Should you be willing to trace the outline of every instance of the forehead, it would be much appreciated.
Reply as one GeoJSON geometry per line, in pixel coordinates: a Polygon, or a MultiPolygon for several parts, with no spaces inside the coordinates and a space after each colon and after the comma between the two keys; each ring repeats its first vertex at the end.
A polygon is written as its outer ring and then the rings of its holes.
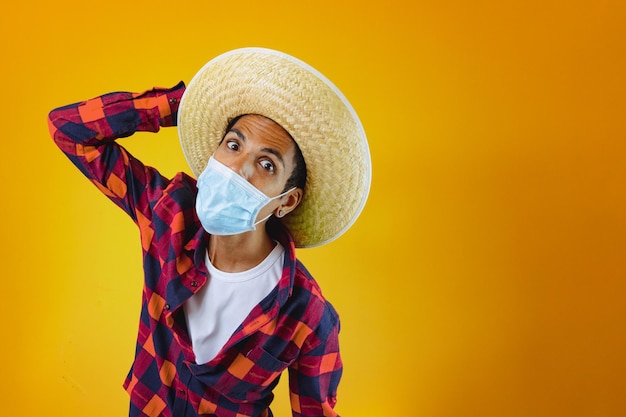
{"type": "Polygon", "coordinates": [[[276,122],[264,116],[253,114],[241,116],[230,129],[240,132],[251,145],[257,145],[263,147],[269,147],[275,149],[285,155],[291,152],[295,152],[295,142],[286,130],[276,122]]]}

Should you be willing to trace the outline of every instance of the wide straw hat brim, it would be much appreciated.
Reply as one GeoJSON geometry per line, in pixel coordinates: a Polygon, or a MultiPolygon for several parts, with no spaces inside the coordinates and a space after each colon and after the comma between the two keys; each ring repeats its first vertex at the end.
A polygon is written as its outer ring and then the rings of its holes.
{"type": "Polygon", "coordinates": [[[224,135],[229,119],[245,114],[258,114],[270,118],[290,133],[302,151],[307,168],[307,181],[302,202],[293,212],[281,219],[292,235],[297,247],[312,247],[331,242],[349,229],[359,216],[366,202],[371,182],[371,160],[365,132],[356,113],[344,95],[324,76],[306,63],[281,52],[260,48],[244,48],[227,52],[209,61],[190,81],[180,103],[178,115],[178,129],[184,155],[194,175],[199,176],[224,135]]]}

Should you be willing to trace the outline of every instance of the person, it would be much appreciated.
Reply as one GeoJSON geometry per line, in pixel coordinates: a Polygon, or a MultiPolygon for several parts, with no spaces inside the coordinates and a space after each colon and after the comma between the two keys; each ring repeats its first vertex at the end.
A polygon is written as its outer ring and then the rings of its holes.
{"type": "Polygon", "coordinates": [[[172,88],[153,88],[142,93],[116,92],[51,110],[48,119],[52,139],[87,178],[133,219],[140,231],[144,272],[144,283],[135,357],[124,386],[130,396],[129,416],[272,416],[273,390],[284,370],[288,370],[291,404],[293,416],[336,416],[337,389],[343,369],[339,348],[339,316],[309,272],[296,257],[295,248],[320,246],[337,238],[352,225],[363,209],[371,183],[371,165],[367,141],[361,123],[349,102],[331,82],[308,64],[281,52],[260,48],[243,48],[224,53],[208,62],[186,86],[182,81],[172,88]],[[182,171],[168,179],[133,156],[115,141],[141,131],[156,132],[168,126],[177,126],[183,152],[196,179],[182,171]]]}

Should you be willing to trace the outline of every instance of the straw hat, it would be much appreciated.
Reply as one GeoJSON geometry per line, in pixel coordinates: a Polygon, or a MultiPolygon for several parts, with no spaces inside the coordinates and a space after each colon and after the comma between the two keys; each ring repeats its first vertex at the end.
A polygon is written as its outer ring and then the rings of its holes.
{"type": "Polygon", "coordinates": [[[301,203],[293,212],[281,219],[292,235],[297,247],[312,247],[328,243],[343,234],[354,223],[364,207],[371,183],[371,161],[366,137],[361,122],[347,99],[327,78],[306,63],[281,52],[260,48],[242,48],[225,53],[208,62],[191,80],[181,100],[178,113],[178,128],[183,152],[194,175],[199,176],[222,139],[229,118],[244,114],[260,114],[273,120],[290,133],[302,151],[307,168],[307,181],[301,203]]]}

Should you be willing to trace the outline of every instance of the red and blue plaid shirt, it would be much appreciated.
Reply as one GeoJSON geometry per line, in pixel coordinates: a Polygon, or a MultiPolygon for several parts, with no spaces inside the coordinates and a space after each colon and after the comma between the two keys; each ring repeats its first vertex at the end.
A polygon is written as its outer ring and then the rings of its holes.
{"type": "Polygon", "coordinates": [[[338,343],[339,321],[336,311],[322,296],[319,286],[295,256],[295,245],[286,230],[281,229],[276,237],[286,249],[282,278],[272,292],[256,306],[213,360],[203,364],[196,363],[185,321],[183,304],[207,282],[207,271],[204,260],[209,238],[195,214],[196,180],[181,172],[172,179],[166,178],[153,168],[145,166],[114,140],[141,131],[157,132],[163,126],[175,126],[179,100],[186,87],[182,82],[170,89],[154,89],[141,93],[117,92],[53,110],[49,116],[50,132],[57,145],[82,172],[106,195],[132,217],[140,230],[145,278],[142,296],[142,305],[134,362],[124,385],[130,396],[130,416],[211,416],[228,417],[272,415],[269,406],[273,398],[272,391],[284,370],[288,368],[291,404],[294,416],[335,416],[336,392],[342,370],[338,343]]]}

